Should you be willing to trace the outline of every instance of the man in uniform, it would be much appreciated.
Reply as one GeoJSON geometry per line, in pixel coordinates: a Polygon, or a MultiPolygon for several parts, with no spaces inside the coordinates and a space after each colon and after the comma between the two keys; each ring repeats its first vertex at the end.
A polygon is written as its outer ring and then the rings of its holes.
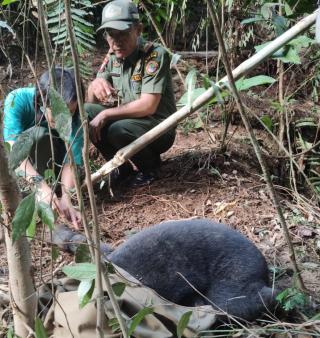
{"type": "MultiPolygon", "coordinates": [[[[90,119],[90,133],[92,141],[106,159],[110,160],[118,150],[127,145],[154,127],[176,111],[170,68],[170,58],[168,53],[162,46],[144,41],[141,37],[142,25],[139,21],[138,8],[129,0],[113,0],[104,7],[102,15],[102,24],[98,30],[104,30],[104,36],[109,45],[109,52],[102,65],[96,79],[91,82],[88,89],[88,103],[85,107],[90,119]],[[107,108],[106,103],[113,97],[117,97],[119,102],[117,107],[107,108]]],[[[133,176],[132,182],[134,186],[149,184],[156,178],[156,174],[161,162],[160,154],[166,151],[172,146],[175,136],[175,129],[169,131],[143,149],[131,159],[139,171],[133,176]]],[[[124,179],[134,172],[130,163],[126,163],[119,168],[118,178],[124,179]]]]}

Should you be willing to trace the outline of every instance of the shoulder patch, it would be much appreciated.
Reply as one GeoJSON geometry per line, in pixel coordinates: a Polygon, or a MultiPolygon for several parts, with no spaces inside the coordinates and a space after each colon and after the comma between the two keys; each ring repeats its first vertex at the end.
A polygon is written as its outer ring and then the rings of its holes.
{"type": "Polygon", "coordinates": [[[158,56],[158,52],[156,51],[154,51],[150,53],[145,59],[145,61],[146,63],[152,59],[157,58],[158,56]]]}
{"type": "Polygon", "coordinates": [[[158,56],[158,52],[157,51],[154,51],[150,54],[150,58],[156,58],[158,56]]]}
{"type": "Polygon", "coordinates": [[[154,75],[157,71],[159,67],[159,63],[156,61],[153,60],[149,61],[146,65],[145,70],[148,75],[154,75]]]}

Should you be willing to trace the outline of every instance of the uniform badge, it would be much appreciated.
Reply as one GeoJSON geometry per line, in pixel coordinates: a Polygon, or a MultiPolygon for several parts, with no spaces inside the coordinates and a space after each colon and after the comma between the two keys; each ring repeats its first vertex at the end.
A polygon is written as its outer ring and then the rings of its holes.
{"type": "Polygon", "coordinates": [[[133,76],[132,74],[131,80],[133,81],[137,81],[135,82],[140,81],[142,80],[142,78],[141,74],[135,74],[133,76]]]}
{"type": "Polygon", "coordinates": [[[148,62],[145,69],[147,74],[150,75],[154,75],[157,71],[159,67],[159,63],[156,61],[153,60],[148,62]]]}
{"type": "Polygon", "coordinates": [[[158,52],[157,51],[154,51],[150,54],[150,58],[156,58],[158,56],[158,52]]]}

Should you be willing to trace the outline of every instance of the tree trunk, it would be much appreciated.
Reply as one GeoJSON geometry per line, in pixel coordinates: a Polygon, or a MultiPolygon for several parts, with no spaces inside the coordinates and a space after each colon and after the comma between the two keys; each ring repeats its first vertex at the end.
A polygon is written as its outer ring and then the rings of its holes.
{"type": "Polygon", "coordinates": [[[9,280],[11,299],[11,304],[13,312],[15,334],[20,337],[27,337],[31,329],[33,330],[36,307],[36,295],[31,273],[31,255],[28,240],[24,236],[13,244],[11,237],[11,223],[16,209],[20,200],[20,196],[16,182],[9,172],[7,158],[3,140],[2,130],[3,128],[0,120],[0,201],[2,205],[2,215],[4,222],[4,227],[7,255],[9,274],[9,280]]]}

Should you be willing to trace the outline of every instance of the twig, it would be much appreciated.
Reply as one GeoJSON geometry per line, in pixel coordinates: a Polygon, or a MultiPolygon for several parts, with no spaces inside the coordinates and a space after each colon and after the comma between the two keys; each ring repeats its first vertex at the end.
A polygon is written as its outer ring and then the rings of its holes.
{"type": "Polygon", "coordinates": [[[209,6],[209,10],[219,44],[221,46],[222,58],[224,63],[228,78],[230,88],[236,102],[241,117],[249,135],[257,157],[263,172],[272,200],[277,212],[289,250],[289,254],[291,262],[297,278],[298,284],[300,289],[305,291],[306,290],[296,261],[295,254],[289,231],[275,190],[269,173],[267,169],[265,161],[261,153],[260,147],[257,141],[254,133],[251,127],[245,110],[240,96],[237,90],[231,69],[223,40],[219,26],[217,17],[213,6],[210,0],[206,0],[209,6]]]}
{"type": "Polygon", "coordinates": [[[83,99],[81,87],[78,53],[77,52],[71,16],[70,4],[70,0],[65,0],[65,10],[67,26],[75,72],[76,87],[80,117],[81,117],[81,122],[84,122],[84,142],[83,155],[87,186],[88,190],[93,219],[94,227],[95,255],[96,273],[97,297],[97,332],[98,336],[103,337],[104,317],[104,311],[103,302],[104,294],[102,284],[102,272],[107,286],[107,291],[123,334],[124,338],[128,337],[126,326],[120,312],[119,305],[116,300],[109,279],[104,270],[105,270],[101,263],[100,236],[100,229],[99,227],[97,210],[93,188],[90,178],[89,153],[89,137],[88,124],[85,115],[83,104],[83,99]]]}

